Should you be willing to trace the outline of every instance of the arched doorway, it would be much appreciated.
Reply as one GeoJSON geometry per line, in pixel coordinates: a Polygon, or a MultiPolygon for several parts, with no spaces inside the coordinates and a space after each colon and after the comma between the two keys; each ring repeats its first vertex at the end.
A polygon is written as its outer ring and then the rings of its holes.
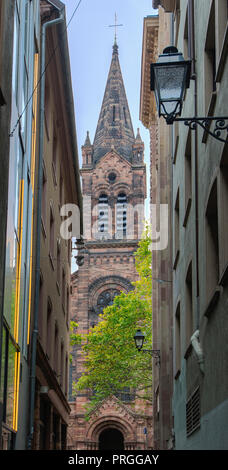
{"type": "Polygon", "coordinates": [[[99,440],[99,450],[124,450],[124,439],[123,434],[118,430],[113,428],[109,428],[104,430],[100,433],[99,440]]]}

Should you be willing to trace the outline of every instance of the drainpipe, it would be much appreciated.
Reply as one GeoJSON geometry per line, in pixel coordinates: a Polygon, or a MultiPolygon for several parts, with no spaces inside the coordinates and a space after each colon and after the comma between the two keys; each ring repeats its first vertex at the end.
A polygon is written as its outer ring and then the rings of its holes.
{"type": "Polygon", "coordinates": [[[196,330],[192,336],[191,339],[191,343],[196,354],[200,369],[202,373],[203,375],[204,373],[204,356],[203,351],[201,346],[199,337],[200,333],[199,330],[196,330]]]}
{"type": "MultiPolygon", "coordinates": [[[[197,307],[196,328],[199,328],[200,315],[199,314],[199,207],[198,184],[198,130],[196,129],[194,134],[195,144],[194,142],[195,158],[195,229],[196,251],[196,291],[197,307]]],[[[191,77],[194,81],[194,115],[197,116],[198,114],[198,87],[196,69],[195,41],[195,37],[194,34],[195,30],[194,19],[194,0],[189,0],[188,7],[189,28],[190,34],[190,57],[192,65],[191,72],[191,77]]]]}
{"type": "Polygon", "coordinates": [[[32,337],[30,379],[30,405],[29,428],[29,432],[27,446],[31,450],[34,431],[34,418],[35,396],[36,366],[36,352],[37,346],[38,324],[39,302],[40,278],[40,256],[41,234],[41,221],[42,199],[43,162],[43,149],[44,127],[45,92],[45,64],[46,42],[46,34],[47,28],[63,22],[65,17],[64,13],[65,9],[61,10],[55,5],[51,1],[47,0],[49,4],[55,7],[59,12],[59,17],[53,20],[47,21],[42,25],[41,40],[41,71],[40,94],[40,108],[39,131],[39,151],[38,174],[37,203],[37,220],[36,231],[37,235],[36,244],[36,256],[35,279],[34,315],[34,321],[32,337]]]}

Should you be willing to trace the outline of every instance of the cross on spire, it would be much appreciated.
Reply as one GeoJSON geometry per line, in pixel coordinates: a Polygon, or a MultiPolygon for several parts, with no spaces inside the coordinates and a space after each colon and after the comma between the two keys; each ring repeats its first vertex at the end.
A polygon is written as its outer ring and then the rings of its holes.
{"type": "Polygon", "coordinates": [[[117,24],[117,15],[115,12],[115,24],[113,25],[109,25],[109,27],[114,27],[115,29],[115,34],[114,45],[117,45],[117,27],[120,27],[124,25],[122,24],[117,24]]]}

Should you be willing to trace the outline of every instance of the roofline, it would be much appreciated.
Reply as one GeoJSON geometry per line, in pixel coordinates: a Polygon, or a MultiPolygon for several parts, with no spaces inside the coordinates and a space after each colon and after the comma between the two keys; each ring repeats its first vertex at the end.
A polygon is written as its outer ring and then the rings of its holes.
{"type": "Polygon", "coordinates": [[[73,163],[77,196],[77,201],[79,206],[80,212],[80,234],[83,235],[83,203],[81,187],[80,174],[79,161],[77,140],[76,129],[76,125],[74,103],[72,84],[70,61],[69,53],[68,40],[66,28],[66,22],[65,5],[58,0],[52,0],[54,4],[54,1],[60,8],[62,7],[64,14],[64,22],[59,24],[59,26],[57,29],[57,33],[59,36],[59,49],[62,60],[61,63],[63,72],[62,77],[64,84],[64,88],[66,95],[66,101],[65,103],[69,120],[69,130],[70,136],[73,152],[73,163]]]}

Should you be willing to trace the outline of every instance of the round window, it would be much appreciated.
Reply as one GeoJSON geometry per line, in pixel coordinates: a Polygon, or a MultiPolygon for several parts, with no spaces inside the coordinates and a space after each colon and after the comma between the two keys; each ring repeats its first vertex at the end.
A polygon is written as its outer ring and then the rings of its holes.
{"type": "Polygon", "coordinates": [[[113,172],[111,172],[108,177],[110,183],[114,183],[116,179],[116,174],[113,172]]]}

